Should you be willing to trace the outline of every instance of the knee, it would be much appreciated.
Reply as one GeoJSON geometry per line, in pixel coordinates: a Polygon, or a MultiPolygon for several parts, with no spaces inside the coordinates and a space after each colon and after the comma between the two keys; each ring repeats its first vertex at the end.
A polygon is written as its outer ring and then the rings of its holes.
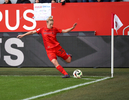
{"type": "Polygon", "coordinates": [[[68,63],[72,62],[71,61],[71,58],[70,57],[65,61],[68,63]]]}
{"type": "Polygon", "coordinates": [[[51,62],[53,63],[56,68],[59,64],[57,60],[55,59],[54,58],[51,62]]]}
{"type": "Polygon", "coordinates": [[[66,62],[69,63],[72,61],[70,60],[68,61],[66,62]]]}

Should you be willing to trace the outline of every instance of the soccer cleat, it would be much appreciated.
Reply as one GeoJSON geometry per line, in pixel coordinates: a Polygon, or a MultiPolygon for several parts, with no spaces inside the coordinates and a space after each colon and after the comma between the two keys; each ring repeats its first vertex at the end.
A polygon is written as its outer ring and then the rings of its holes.
{"type": "Polygon", "coordinates": [[[65,75],[61,78],[70,78],[70,75],[65,75]]]}

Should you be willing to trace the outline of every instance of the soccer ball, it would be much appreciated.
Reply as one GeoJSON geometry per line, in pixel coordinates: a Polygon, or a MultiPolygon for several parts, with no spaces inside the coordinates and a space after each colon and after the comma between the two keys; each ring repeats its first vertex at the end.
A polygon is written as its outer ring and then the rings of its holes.
{"type": "Polygon", "coordinates": [[[76,78],[81,78],[82,76],[82,71],[78,69],[76,69],[73,73],[73,77],[76,78]]]}

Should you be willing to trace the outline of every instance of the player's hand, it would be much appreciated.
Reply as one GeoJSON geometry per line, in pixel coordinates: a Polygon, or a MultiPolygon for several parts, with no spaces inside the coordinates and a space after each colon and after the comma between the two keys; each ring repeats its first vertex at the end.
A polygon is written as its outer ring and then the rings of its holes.
{"type": "Polygon", "coordinates": [[[18,35],[17,38],[22,38],[24,36],[22,35],[18,35]]]}
{"type": "Polygon", "coordinates": [[[76,27],[77,23],[76,22],[73,26],[73,29],[76,27]]]}

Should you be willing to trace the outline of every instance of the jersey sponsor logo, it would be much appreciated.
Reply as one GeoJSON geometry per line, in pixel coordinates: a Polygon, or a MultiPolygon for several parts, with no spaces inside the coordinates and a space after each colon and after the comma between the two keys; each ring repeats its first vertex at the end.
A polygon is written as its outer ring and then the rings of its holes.
{"type": "Polygon", "coordinates": [[[44,32],[44,34],[52,34],[49,32],[44,32]]]}

